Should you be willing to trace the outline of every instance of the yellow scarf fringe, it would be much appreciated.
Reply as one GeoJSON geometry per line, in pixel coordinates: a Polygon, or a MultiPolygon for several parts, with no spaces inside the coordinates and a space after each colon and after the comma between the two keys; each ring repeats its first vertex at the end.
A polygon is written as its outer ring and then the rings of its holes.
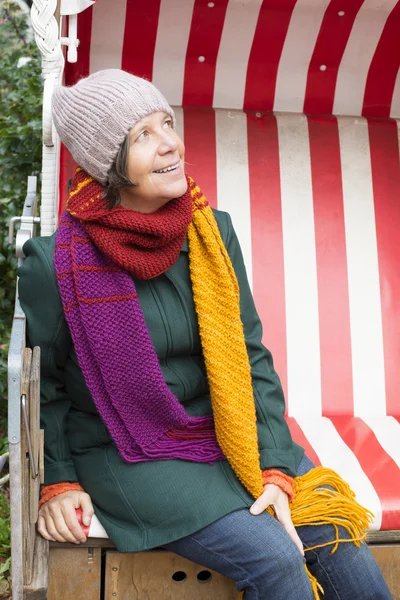
{"type": "Polygon", "coordinates": [[[290,504],[292,520],[295,527],[307,525],[314,526],[331,524],[335,532],[335,538],[331,541],[305,550],[309,551],[329,545],[333,545],[331,553],[335,553],[339,542],[352,542],[359,546],[366,536],[366,531],[373,518],[373,514],[367,509],[363,507],[356,501],[354,493],[346,482],[333,470],[323,467],[316,467],[303,476],[295,477],[294,482],[295,497],[290,504]],[[339,539],[339,526],[344,527],[348,532],[350,539],[339,539]],[[321,486],[329,486],[328,490],[321,486]]]}
{"type": "MultiPolygon", "coordinates": [[[[217,441],[238,478],[253,497],[258,498],[264,490],[260,465],[255,407],[250,368],[240,312],[240,297],[237,279],[212,211],[198,186],[191,190],[193,201],[193,218],[188,230],[190,274],[202,345],[210,388],[217,441]]],[[[324,467],[317,467],[306,474],[294,479],[295,496],[290,505],[292,519],[295,527],[307,525],[315,526],[329,524],[333,526],[334,538],[326,543],[305,550],[309,551],[332,544],[332,553],[336,551],[339,543],[352,542],[359,546],[373,517],[372,513],[358,504],[352,491],[337,473],[324,467]],[[348,531],[350,539],[339,539],[339,525],[348,531]]],[[[316,600],[322,588],[305,566],[316,600]]],[[[267,511],[274,515],[274,510],[270,506],[267,511]]]]}

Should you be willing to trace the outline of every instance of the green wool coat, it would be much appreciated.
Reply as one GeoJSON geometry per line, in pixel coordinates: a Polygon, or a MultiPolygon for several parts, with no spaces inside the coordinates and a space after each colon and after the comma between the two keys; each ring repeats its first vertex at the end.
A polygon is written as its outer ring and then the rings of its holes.
{"type": "MultiPolygon", "coordinates": [[[[63,311],[53,264],[55,236],[31,239],[24,244],[25,261],[18,271],[20,301],[27,318],[27,342],[32,347],[38,345],[41,349],[41,425],[45,432],[45,484],[51,484],[64,481],[79,482],[92,499],[96,515],[119,550],[125,552],[150,549],[190,534],[236,510],[250,507],[254,500],[239,481],[227,461],[217,461],[212,465],[180,460],[159,461],[130,464],[121,459],[110,435],[95,407],[79,366],[63,311]]],[[[210,415],[212,411],[188,268],[188,247],[185,241],[176,263],[164,274],[148,281],[134,280],[145,319],[166,383],[190,415],[210,415]]],[[[271,353],[261,344],[262,330],[248,282],[239,244],[228,213],[213,211],[236,273],[240,288],[241,312],[251,369],[256,409],[261,468],[277,468],[293,477],[303,454],[303,449],[293,442],[284,418],[284,397],[279,379],[273,368],[271,353]]],[[[240,421],[232,435],[241,435],[240,421]]]]}

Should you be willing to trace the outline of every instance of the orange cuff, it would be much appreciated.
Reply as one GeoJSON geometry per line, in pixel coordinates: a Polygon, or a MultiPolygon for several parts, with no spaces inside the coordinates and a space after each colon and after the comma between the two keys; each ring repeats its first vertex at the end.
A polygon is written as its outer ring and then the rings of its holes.
{"type": "Polygon", "coordinates": [[[41,490],[41,497],[39,503],[39,508],[45,503],[52,498],[65,492],[73,490],[78,491],[84,491],[82,487],[77,483],[62,482],[55,484],[44,486],[41,490]]]}
{"type": "Polygon", "coordinates": [[[262,473],[263,484],[274,484],[280,487],[288,496],[290,501],[294,499],[293,478],[287,475],[276,469],[264,469],[262,473]]]}

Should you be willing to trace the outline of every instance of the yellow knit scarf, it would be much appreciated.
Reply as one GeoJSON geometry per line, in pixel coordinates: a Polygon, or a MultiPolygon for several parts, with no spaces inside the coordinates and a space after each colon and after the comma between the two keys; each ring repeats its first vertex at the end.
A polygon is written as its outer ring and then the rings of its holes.
{"type": "MultiPolygon", "coordinates": [[[[190,272],[202,346],[208,375],[217,441],[238,478],[253,497],[258,498],[264,491],[260,464],[256,423],[256,414],[249,362],[240,313],[239,288],[235,273],[211,209],[198,187],[194,186],[192,190],[193,206],[193,218],[188,231],[190,272]],[[240,424],[240,435],[232,435],[240,424]]],[[[372,513],[358,504],[350,487],[332,470],[320,466],[294,480],[295,497],[290,504],[293,526],[331,524],[334,535],[332,540],[322,546],[332,545],[332,553],[336,551],[339,543],[351,541],[359,546],[373,517],[372,513]],[[339,539],[339,526],[345,527],[351,539],[339,539]]],[[[320,598],[321,587],[305,566],[316,600],[320,598]]],[[[309,551],[321,546],[305,549],[309,551]]],[[[267,510],[273,515],[273,508],[267,510]]]]}

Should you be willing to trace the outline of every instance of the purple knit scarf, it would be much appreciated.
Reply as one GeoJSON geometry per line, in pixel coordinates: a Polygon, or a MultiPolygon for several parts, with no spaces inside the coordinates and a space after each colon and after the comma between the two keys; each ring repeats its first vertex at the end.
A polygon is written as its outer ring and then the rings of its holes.
{"type": "Polygon", "coordinates": [[[122,458],[129,463],[157,460],[180,459],[208,463],[225,458],[217,442],[212,416],[198,417],[189,416],[178,400],[166,385],[150,338],[131,275],[98,251],[89,238],[83,226],[66,211],[61,220],[57,236],[54,263],[63,307],[81,369],[97,409],[112,437],[122,458]]]}

